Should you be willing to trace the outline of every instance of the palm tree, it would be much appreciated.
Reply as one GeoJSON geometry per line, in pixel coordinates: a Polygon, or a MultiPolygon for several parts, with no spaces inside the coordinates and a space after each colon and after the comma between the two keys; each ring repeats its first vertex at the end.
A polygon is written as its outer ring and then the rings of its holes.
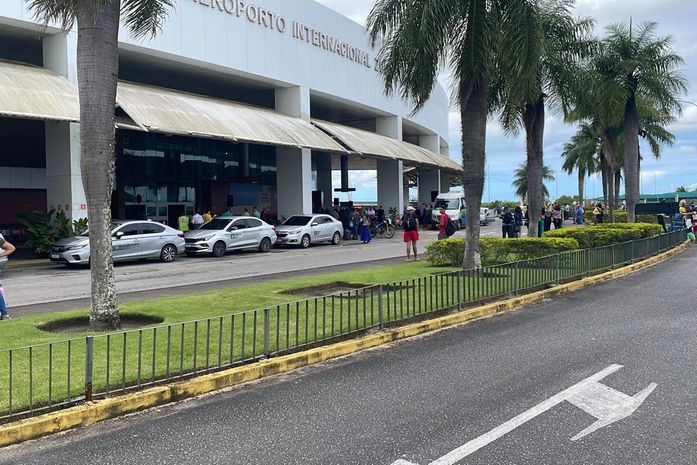
{"type": "Polygon", "coordinates": [[[671,50],[673,40],[671,36],[655,37],[656,23],[644,23],[634,31],[630,22],[629,27],[618,23],[609,27],[609,34],[605,41],[608,56],[612,63],[611,69],[616,84],[624,94],[624,113],[623,117],[624,147],[625,195],[629,222],[635,221],[635,206],[639,199],[639,145],[640,116],[638,108],[638,99],[643,98],[649,100],[662,112],[667,114],[682,111],[677,97],[687,91],[686,79],[675,69],[684,64],[683,59],[671,50]]]}
{"type": "MultiPolygon", "coordinates": [[[[528,199],[528,210],[530,213],[529,192],[529,172],[527,161],[520,164],[514,172],[514,178],[512,184],[515,189],[516,196],[518,196],[524,202],[528,199]]],[[[543,166],[542,171],[542,176],[545,181],[555,181],[555,173],[549,166],[543,166]]],[[[550,196],[548,189],[543,183],[542,187],[543,201],[550,196]]],[[[539,207],[541,212],[543,206],[542,203],[539,207]]],[[[532,223],[532,217],[530,222],[532,223]]]]}
{"type": "Polygon", "coordinates": [[[80,107],[81,172],[87,202],[91,263],[91,288],[92,302],[89,327],[94,330],[115,329],[121,327],[116,295],[112,259],[110,222],[111,218],[111,200],[115,167],[115,133],[114,114],[118,73],[118,34],[122,15],[125,25],[135,37],[157,34],[168,11],[176,0],[27,0],[38,18],[46,23],[55,22],[61,24],[67,30],[77,23],[78,40],[77,49],[77,61],[80,107]]]}
{"type": "MultiPolygon", "coordinates": [[[[576,77],[579,60],[589,55],[595,42],[587,36],[593,28],[594,22],[587,18],[575,20],[571,15],[575,0],[547,0],[532,11],[535,15],[527,20],[533,25],[539,39],[520,45],[527,48],[527,52],[535,57],[535,65],[524,70],[524,78],[520,78],[521,73],[515,60],[507,57],[511,50],[506,44],[501,47],[499,71],[492,83],[492,105],[500,111],[500,121],[505,131],[516,134],[521,126],[525,130],[528,173],[528,211],[538,214],[543,206],[543,141],[546,110],[549,106],[553,111],[567,115],[569,111],[573,85],[576,77]]],[[[537,218],[531,218],[528,236],[537,237],[537,218]]]]}
{"type": "MultiPolygon", "coordinates": [[[[536,0],[431,0],[427,1],[401,0],[377,0],[368,17],[367,26],[372,46],[380,46],[375,65],[385,80],[385,89],[388,94],[397,90],[400,95],[414,104],[415,111],[419,110],[429,98],[441,69],[447,66],[451,71],[461,118],[462,138],[463,184],[468,211],[479,211],[484,183],[485,149],[490,79],[494,69],[496,50],[507,50],[506,59],[514,61],[521,72],[534,64],[527,50],[538,38],[527,19],[533,15],[536,0]]],[[[477,215],[467,215],[466,243],[463,264],[464,268],[479,268],[481,264],[479,241],[479,223],[477,215]]]]}
{"type": "Polygon", "coordinates": [[[565,144],[562,154],[564,161],[562,168],[566,173],[571,174],[577,170],[578,182],[579,204],[583,205],[585,178],[598,171],[599,167],[599,161],[602,156],[602,146],[601,139],[596,128],[592,124],[585,122],[581,122],[577,131],[570,141],[565,144]]]}
{"type": "Polygon", "coordinates": [[[678,186],[675,192],[678,193],[684,193],[688,192],[688,189],[684,186],[678,186]]]}

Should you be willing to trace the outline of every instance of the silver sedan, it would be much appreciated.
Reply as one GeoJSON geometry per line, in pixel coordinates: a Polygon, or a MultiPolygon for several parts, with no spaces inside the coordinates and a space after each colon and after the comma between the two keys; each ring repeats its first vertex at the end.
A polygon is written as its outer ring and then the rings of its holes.
{"type": "MultiPolygon", "coordinates": [[[[165,225],[152,221],[120,221],[116,220],[111,222],[112,240],[112,255],[114,262],[121,261],[156,258],[164,262],[173,262],[177,255],[184,252],[184,236],[182,232],[165,225]]],[[[88,265],[90,258],[89,231],[81,235],[58,240],[52,248],[50,257],[51,261],[63,263],[70,265],[88,265]]]]}
{"type": "Polygon", "coordinates": [[[312,243],[323,242],[329,242],[335,245],[340,245],[343,234],[343,226],[341,222],[328,215],[319,214],[317,215],[296,215],[289,218],[281,225],[276,227],[276,232],[278,237],[277,244],[282,245],[295,245],[304,248],[309,247],[312,243]]]}

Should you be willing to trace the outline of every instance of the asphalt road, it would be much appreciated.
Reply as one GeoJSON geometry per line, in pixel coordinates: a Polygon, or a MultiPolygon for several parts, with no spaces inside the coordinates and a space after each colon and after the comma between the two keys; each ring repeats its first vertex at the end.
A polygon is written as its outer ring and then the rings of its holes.
{"type": "MultiPolygon", "coordinates": [[[[379,262],[404,257],[405,252],[401,231],[392,240],[378,238],[365,245],[357,241],[344,241],[340,247],[320,243],[307,249],[289,248],[275,248],[267,254],[244,252],[229,253],[224,258],[182,256],[172,263],[163,263],[155,261],[122,263],[115,266],[116,285],[120,300],[124,301],[184,294],[206,290],[230,287],[235,281],[272,279],[282,276],[289,277],[324,272],[340,271],[372,262],[379,262]]],[[[90,274],[87,268],[70,268],[54,264],[44,267],[9,270],[3,274],[3,283],[7,291],[10,311],[17,316],[84,307],[89,306],[90,288],[90,274]]],[[[419,245],[422,253],[427,244],[437,239],[437,231],[422,231],[419,245]]],[[[500,232],[500,223],[481,228],[483,236],[498,236],[500,232]]],[[[464,235],[464,231],[457,231],[456,237],[464,235]]]]}
{"type": "MultiPolygon", "coordinates": [[[[120,464],[342,464],[389,465],[400,459],[417,464],[655,464],[697,464],[697,344],[697,312],[693,270],[697,246],[671,260],[635,274],[513,312],[384,347],[223,392],[0,450],[0,464],[60,464],[83,463],[120,464]],[[593,423],[595,418],[569,402],[560,402],[526,422],[456,462],[436,460],[464,444],[485,434],[615,363],[624,367],[602,379],[603,385],[631,396],[655,382],[657,386],[631,416],[598,430],[575,442],[570,439],[593,423]]],[[[597,408],[612,397],[605,388],[587,394],[586,405],[597,408]]]]}

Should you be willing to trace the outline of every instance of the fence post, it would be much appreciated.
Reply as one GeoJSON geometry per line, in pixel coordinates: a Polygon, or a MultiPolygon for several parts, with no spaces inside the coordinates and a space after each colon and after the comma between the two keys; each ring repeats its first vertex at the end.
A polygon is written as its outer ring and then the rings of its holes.
{"type": "Polygon", "coordinates": [[[586,251],[587,271],[587,276],[591,276],[592,272],[591,257],[591,249],[587,247],[586,251]]]}
{"type": "Polygon", "coordinates": [[[383,290],[383,286],[382,284],[378,286],[378,306],[379,326],[380,330],[384,329],[384,317],[383,290]]]}
{"type": "Polygon", "coordinates": [[[517,296],[519,292],[520,281],[519,274],[519,261],[515,261],[514,263],[513,276],[513,296],[517,296]]]}
{"type": "Polygon", "coordinates": [[[561,265],[561,253],[557,253],[556,255],[555,284],[557,287],[560,283],[561,265]]]}
{"type": "Polygon", "coordinates": [[[635,240],[632,240],[631,243],[631,258],[630,262],[632,262],[633,263],[635,259],[635,240]]]}
{"type": "Polygon", "coordinates": [[[263,352],[265,357],[268,358],[270,357],[270,309],[265,307],[264,311],[264,315],[263,338],[263,352]]]}
{"type": "Polygon", "coordinates": [[[87,402],[91,402],[93,399],[93,368],[94,346],[94,336],[86,336],[85,371],[85,397],[87,402]]]}
{"type": "Polygon", "coordinates": [[[457,296],[458,310],[462,310],[462,286],[463,282],[462,275],[462,270],[458,270],[457,275],[457,296]]]}

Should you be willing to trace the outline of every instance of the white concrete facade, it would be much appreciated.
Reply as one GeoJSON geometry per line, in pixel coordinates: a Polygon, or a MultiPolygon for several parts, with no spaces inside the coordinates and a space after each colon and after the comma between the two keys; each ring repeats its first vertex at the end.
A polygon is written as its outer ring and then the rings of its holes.
{"type": "MultiPolygon", "coordinates": [[[[143,60],[156,59],[174,69],[184,66],[235,80],[240,80],[273,89],[275,110],[310,122],[314,99],[321,95],[324,107],[336,105],[361,120],[374,120],[376,133],[402,140],[404,121],[419,128],[418,144],[436,153],[448,152],[448,98],[443,88],[437,85],[430,100],[417,115],[411,116],[411,107],[400,99],[385,96],[382,79],[374,67],[375,51],[371,49],[363,26],[312,0],[178,0],[158,35],[154,39],[136,40],[122,27],[119,45],[123,52],[143,60]]],[[[46,122],[46,182],[30,182],[32,186],[45,185],[49,207],[66,209],[74,219],[85,215],[85,199],[80,176],[79,124],[46,122]]],[[[330,207],[332,201],[331,160],[326,154],[312,152],[308,149],[278,148],[276,150],[278,215],[283,216],[312,212],[312,160],[317,171],[317,189],[324,193],[324,208],[330,207]]],[[[3,0],[0,4],[0,26],[27,31],[42,36],[43,65],[77,84],[76,31],[64,32],[37,23],[25,0],[3,0]]],[[[408,201],[408,191],[403,180],[404,163],[400,161],[376,160],[378,203],[402,211],[408,201]]],[[[446,184],[435,169],[438,180],[434,182],[432,173],[426,175],[428,191],[442,189],[446,184]]],[[[10,188],[18,183],[6,179],[0,176],[0,188],[10,188]]]]}

